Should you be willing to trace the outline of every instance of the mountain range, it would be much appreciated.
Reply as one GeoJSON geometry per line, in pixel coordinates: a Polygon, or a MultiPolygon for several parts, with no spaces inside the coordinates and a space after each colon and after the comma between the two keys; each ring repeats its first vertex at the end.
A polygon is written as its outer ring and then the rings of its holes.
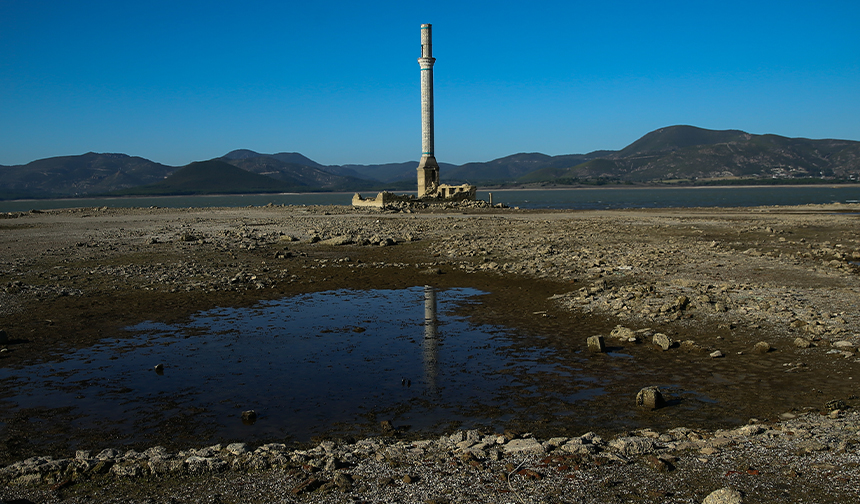
{"type": "MultiPolygon", "coordinates": [[[[650,132],[621,150],[552,156],[539,153],[520,153],[486,162],[476,162],[459,165],[439,163],[444,183],[469,183],[481,186],[541,186],[612,184],[703,184],[829,182],[857,182],[860,178],[860,142],[847,140],[789,138],[776,135],[756,135],[737,130],[711,130],[688,126],[671,126],[650,132]]],[[[0,199],[39,198],[109,195],[211,194],[238,193],[403,190],[414,190],[417,161],[372,165],[322,165],[298,153],[263,154],[244,149],[232,151],[219,158],[174,167],[123,154],[88,154],[40,159],[24,165],[0,166],[0,199]]]]}

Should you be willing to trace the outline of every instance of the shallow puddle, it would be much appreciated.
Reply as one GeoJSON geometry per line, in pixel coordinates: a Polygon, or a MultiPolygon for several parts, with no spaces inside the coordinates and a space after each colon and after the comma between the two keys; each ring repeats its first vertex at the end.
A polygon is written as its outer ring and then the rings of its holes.
{"type": "Polygon", "coordinates": [[[38,408],[62,409],[71,424],[85,430],[99,427],[115,439],[132,443],[156,438],[178,422],[204,440],[239,439],[245,440],[284,439],[307,440],[315,434],[377,432],[380,420],[391,420],[396,427],[409,426],[415,431],[437,431],[452,427],[483,425],[504,426],[511,418],[529,416],[527,404],[536,399],[569,406],[604,393],[596,378],[581,374],[574,361],[555,363],[550,348],[516,346],[512,328],[474,324],[453,312],[464,304],[480,302],[481,291],[465,288],[438,290],[427,286],[400,290],[336,290],[262,302],[250,308],[221,308],[199,313],[181,326],[147,322],[127,329],[136,335],[125,339],[103,340],[100,344],[65,355],[63,359],[1,372],[5,407],[20,410],[38,408]],[[542,386],[541,375],[562,379],[564,385],[542,386]],[[242,411],[255,410],[257,421],[242,423],[242,411]]]}
{"type": "Polygon", "coordinates": [[[739,425],[754,417],[762,419],[853,394],[854,362],[787,346],[764,355],[748,351],[763,336],[731,334],[719,339],[706,335],[675,334],[676,339],[693,337],[719,344],[726,358],[710,359],[710,349],[665,351],[648,343],[646,331],[640,343],[608,341],[607,353],[588,353],[584,340],[597,332],[605,334],[613,327],[592,319],[545,316],[472,288],[436,289],[424,286],[397,290],[335,290],[263,301],[246,308],[219,308],[201,312],[176,325],[149,322],[127,328],[129,337],[104,340],[93,346],[47,357],[40,363],[18,368],[0,368],[0,459],[110,447],[163,445],[177,449],[220,442],[309,441],[315,436],[378,435],[383,419],[416,436],[430,436],[457,428],[484,427],[495,432],[510,427],[542,436],[579,435],[592,430],[605,434],[645,427],[664,429],[680,426],[710,428],[739,425]],[[635,407],[636,393],[644,386],[660,386],[668,405],[653,412],[635,407]],[[255,410],[257,421],[242,423],[242,411],[255,410]],[[515,328],[492,323],[500,319],[514,321],[515,328]],[[800,359],[807,364],[789,367],[800,359]]]}

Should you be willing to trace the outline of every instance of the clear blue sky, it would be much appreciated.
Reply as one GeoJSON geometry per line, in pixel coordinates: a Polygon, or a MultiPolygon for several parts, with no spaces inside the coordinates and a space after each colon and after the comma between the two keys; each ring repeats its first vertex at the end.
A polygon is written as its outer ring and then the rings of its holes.
{"type": "Polygon", "coordinates": [[[40,158],[89,152],[121,152],[172,165],[213,158],[242,147],[265,153],[299,152],[323,164],[365,164],[418,160],[420,152],[419,24],[432,22],[434,35],[437,159],[441,162],[485,161],[519,152],[541,152],[553,155],[622,148],[654,128],[678,124],[798,137],[860,140],[860,4],[857,0],[769,1],[645,1],[473,2],[432,0],[427,2],[285,1],[74,1],[0,0],[0,165],[22,164],[40,158]]]}

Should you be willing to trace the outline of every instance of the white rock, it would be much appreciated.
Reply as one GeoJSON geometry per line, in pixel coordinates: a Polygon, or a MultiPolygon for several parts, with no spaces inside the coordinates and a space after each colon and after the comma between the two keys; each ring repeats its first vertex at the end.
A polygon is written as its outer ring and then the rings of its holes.
{"type": "Polygon", "coordinates": [[[234,455],[241,455],[249,452],[249,450],[246,443],[231,443],[225,448],[228,452],[234,455]]]}
{"type": "Polygon", "coordinates": [[[753,436],[765,431],[765,429],[758,425],[747,425],[729,432],[729,434],[736,437],[741,436],[753,436]]]}
{"type": "Polygon", "coordinates": [[[668,350],[672,346],[674,342],[666,334],[660,333],[656,333],[653,338],[654,345],[658,346],[664,350],[668,350]]]}
{"type": "Polygon", "coordinates": [[[715,491],[710,494],[703,500],[702,504],[742,504],[743,501],[742,494],[736,490],[726,487],[715,491]]]}
{"type": "Polygon", "coordinates": [[[619,325],[611,331],[610,336],[620,339],[626,340],[630,340],[631,338],[635,338],[635,333],[630,329],[619,325]]]}
{"type": "Polygon", "coordinates": [[[609,445],[613,448],[617,450],[623,455],[628,456],[644,454],[652,452],[654,449],[654,443],[651,439],[642,437],[622,437],[610,441],[609,445]]]}
{"type": "Polygon", "coordinates": [[[532,438],[527,438],[523,439],[516,439],[512,440],[503,446],[506,453],[530,453],[541,454],[545,453],[545,448],[536,440],[532,438]]]}

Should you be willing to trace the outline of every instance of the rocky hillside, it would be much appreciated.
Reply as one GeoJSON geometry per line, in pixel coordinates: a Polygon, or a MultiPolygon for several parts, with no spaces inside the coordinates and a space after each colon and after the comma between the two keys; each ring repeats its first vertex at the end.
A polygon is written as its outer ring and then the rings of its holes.
{"type": "Polygon", "coordinates": [[[530,173],[519,180],[528,182],[551,181],[563,183],[591,180],[613,180],[638,183],[678,180],[690,182],[723,182],[735,179],[785,181],[801,179],[858,180],[860,173],[860,142],[843,140],[791,138],[774,135],[755,135],[735,130],[716,131],[686,126],[673,126],[651,132],[622,150],[564,169],[546,169],[530,173]]]}
{"type": "Polygon", "coordinates": [[[302,189],[302,185],[294,181],[284,181],[261,175],[244,170],[220,160],[208,160],[210,161],[195,162],[179,169],[163,180],[151,185],[137,186],[114,193],[121,195],[177,195],[210,194],[263,193],[272,193],[297,191],[302,189]]]}
{"type": "Polygon", "coordinates": [[[56,157],[37,160],[25,165],[13,166],[0,166],[0,199],[8,199],[18,197],[67,197],[101,193],[155,183],[177,169],[139,157],[134,157],[123,154],[95,153],[91,152],[81,155],[56,157]]]}
{"type": "Polygon", "coordinates": [[[264,176],[283,182],[297,190],[308,191],[330,190],[343,191],[366,189],[377,181],[370,179],[372,183],[355,175],[334,173],[321,165],[297,153],[281,153],[272,155],[262,154],[247,150],[233,151],[224,156],[220,160],[249,172],[264,176]]]}

